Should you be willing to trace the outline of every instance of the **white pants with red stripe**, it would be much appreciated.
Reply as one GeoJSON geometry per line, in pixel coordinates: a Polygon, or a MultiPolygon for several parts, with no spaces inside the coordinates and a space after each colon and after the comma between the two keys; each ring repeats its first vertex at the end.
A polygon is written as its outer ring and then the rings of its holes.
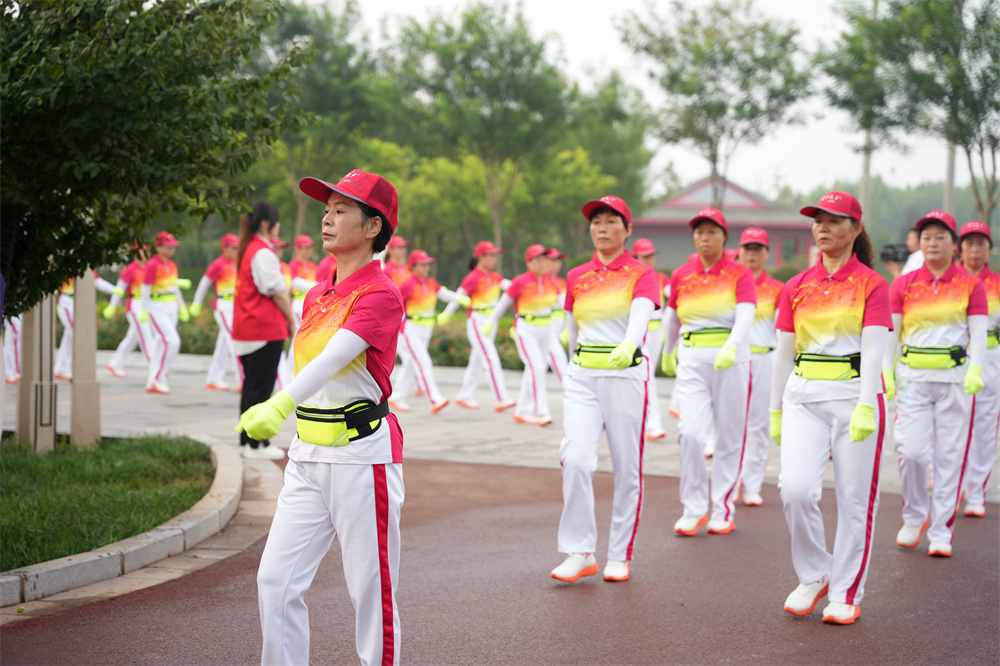
{"type": "Polygon", "coordinates": [[[565,553],[593,553],[597,546],[597,528],[594,510],[593,476],[598,466],[598,449],[602,434],[606,432],[614,473],[614,491],[608,547],[608,560],[630,561],[642,504],[645,406],[646,382],[629,378],[586,375],[574,371],[572,365],[563,384],[564,434],[560,446],[560,460],[562,467],[563,508],[558,530],[558,551],[565,553]]]}
{"type": "MultiPolygon", "coordinates": [[[[278,664],[308,664],[310,655],[308,607],[303,599],[335,537],[339,539],[347,590],[356,614],[356,649],[363,665],[398,664],[400,625],[395,598],[400,550],[399,521],[404,492],[402,464],[358,465],[288,461],[278,504],[257,574],[259,608],[263,640],[261,663],[266,666],[278,664]]],[[[348,631],[348,627],[319,621],[326,631],[348,631]]]]}
{"type": "Polygon", "coordinates": [[[59,294],[57,301],[57,311],[58,317],[63,327],[63,331],[53,370],[54,374],[68,377],[72,377],[74,319],[75,315],[74,297],[66,294],[59,294]]]}
{"type": "Polygon", "coordinates": [[[895,448],[900,457],[898,465],[902,484],[903,508],[902,514],[904,525],[921,526],[929,517],[928,540],[933,543],[952,543],[954,522],[958,507],[971,436],[970,420],[974,410],[973,396],[965,394],[963,384],[938,382],[904,381],[898,385],[896,416],[894,431],[895,448]],[[932,466],[934,484],[932,495],[927,492],[927,467],[932,466]]]}
{"type": "Polygon", "coordinates": [[[5,379],[13,379],[17,377],[21,374],[21,349],[22,345],[21,334],[21,317],[18,315],[4,318],[4,330],[3,351],[5,379]]]}
{"type": "Polygon", "coordinates": [[[154,380],[165,385],[170,367],[179,352],[181,342],[177,331],[178,309],[176,301],[159,301],[153,300],[150,304],[149,312],[150,316],[149,323],[152,334],[152,343],[150,351],[150,360],[147,381],[147,388],[154,380]]]}
{"type": "Polygon", "coordinates": [[[849,422],[857,404],[857,400],[834,400],[802,404],[785,401],[783,407],[779,486],[785,516],[791,536],[792,563],[800,584],[813,583],[829,573],[829,601],[857,605],[862,599],[871,555],[874,521],[879,501],[878,487],[881,453],[885,429],[885,404],[883,395],[879,395],[875,416],[876,430],[862,442],[850,442],[849,422]],[[832,555],[827,549],[823,518],[819,506],[824,475],[832,452],[837,506],[837,525],[832,555]]]}
{"type": "Polygon", "coordinates": [[[548,365],[546,359],[551,332],[548,325],[538,327],[518,317],[515,324],[515,343],[519,356],[524,364],[524,368],[516,411],[519,415],[532,416],[539,418],[549,418],[551,415],[547,399],[546,384],[546,376],[548,365]]]}
{"type": "Polygon", "coordinates": [[[568,362],[566,351],[560,340],[560,335],[565,325],[565,316],[561,317],[553,317],[550,327],[550,336],[548,344],[547,362],[560,383],[562,384],[566,375],[568,362]]]}
{"type": "Polygon", "coordinates": [[[472,311],[466,323],[467,335],[471,346],[469,362],[463,378],[463,383],[457,398],[466,402],[473,402],[475,391],[484,372],[493,390],[493,394],[497,403],[509,401],[499,356],[494,340],[497,331],[491,331],[490,337],[482,334],[482,327],[489,319],[488,315],[472,311]]]}
{"type": "Polygon", "coordinates": [[[239,358],[234,355],[232,341],[233,314],[234,308],[233,301],[216,299],[213,315],[218,327],[217,339],[206,377],[206,383],[217,385],[225,385],[225,376],[231,358],[235,358],[235,373],[237,385],[241,386],[243,382],[239,358]]]}
{"type": "Polygon", "coordinates": [[[986,487],[995,461],[998,433],[1000,433],[1000,356],[994,356],[991,351],[983,367],[984,388],[975,396],[975,419],[972,426],[972,440],[970,446],[965,485],[965,499],[967,504],[984,504],[986,487]]]}
{"type": "Polygon", "coordinates": [[[647,395],[647,413],[646,432],[663,429],[662,418],[657,386],[655,379],[655,369],[659,366],[663,340],[660,327],[647,331],[645,341],[642,350],[643,355],[647,358],[650,368],[650,380],[647,395]]]}
{"type": "Polygon", "coordinates": [[[433,373],[433,363],[428,351],[428,347],[433,333],[433,326],[423,326],[406,319],[399,340],[401,354],[405,360],[393,385],[393,398],[405,400],[410,395],[415,380],[418,388],[426,395],[432,404],[438,403],[444,400],[433,373]]]}
{"type": "Polygon", "coordinates": [[[752,391],[750,395],[747,428],[747,435],[743,479],[744,492],[760,494],[765,474],[770,446],[772,440],[769,433],[770,424],[769,405],[773,367],[774,351],[766,353],[753,353],[751,360],[751,379],[752,391]]]}
{"type": "Polygon", "coordinates": [[[750,363],[745,361],[723,370],[715,370],[711,361],[691,361],[682,358],[679,364],[674,392],[679,396],[680,416],[678,426],[682,468],[680,484],[680,497],[685,516],[702,516],[709,512],[711,499],[711,520],[734,521],[736,493],[743,463],[750,380],[750,363]],[[703,450],[714,433],[717,437],[710,484],[703,450]]]}
{"type": "Polygon", "coordinates": [[[138,344],[143,355],[148,364],[150,357],[151,327],[148,322],[139,324],[136,317],[141,308],[141,302],[137,299],[130,299],[125,314],[128,325],[127,331],[108,364],[112,367],[121,370],[128,357],[138,344]]]}

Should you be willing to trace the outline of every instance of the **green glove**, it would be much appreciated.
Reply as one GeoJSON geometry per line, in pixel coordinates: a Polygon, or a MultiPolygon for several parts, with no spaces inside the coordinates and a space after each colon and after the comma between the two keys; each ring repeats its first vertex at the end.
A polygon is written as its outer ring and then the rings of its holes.
{"type": "Polygon", "coordinates": [[[196,318],[200,316],[202,309],[202,305],[196,303],[192,303],[188,308],[190,315],[196,318]]]}
{"type": "Polygon", "coordinates": [[[112,290],[112,294],[117,296],[120,298],[124,298],[126,294],[125,290],[118,287],[113,287],[112,290]]]}
{"type": "Polygon", "coordinates": [[[469,308],[471,305],[471,299],[468,295],[457,295],[456,300],[462,308],[469,308]]]}
{"type": "Polygon", "coordinates": [[[177,286],[181,289],[187,290],[191,288],[191,281],[188,279],[178,278],[176,281],[177,286]]]}
{"type": "Polygon", "coordinates": [[[777,446],[781,447],[781,436],[782,414],[782,410],[777,410],[769,409],[770,422],[769,433],[771,437],[775,442],[777,446]]]}
{"type": "Polygon", "coordinates": [[[737,353],[737,349],[733,344],[726,342],[719,350],[714,361],[714,369],[717,370],[730,368],[735,364],[737,353]]]}
{"type": "Polygon", "coordinates": [[[569,345],[569,333],[568,329],[564,328],[560,331],[559,338],[560,343],[565,347],[569,345]]]}
{"type": "Polygon", "coordinates": [[[662,372],[668,377],[676,377],[677,373],[677,351],[676,346],[672,353],[662,353],[660,363],[662,372]]]}
{"type": "Polygon", "coordinates": [[[853,413],[849,423],[849,431],[851,442],[858,442],[862,441],[872,434],[875,430],[874,407],[863,403],[858,403],[853,413]]]}
{"type": "Polygon", "coordinates": [[[565,319],[566,315],[565,310],[560,310],[558,309],[553,311],[551,315],[553,319],[565,319]]]}
{"type": "Polygon", "coordinates": [[[452,315],[445,312],[440,312],[436,317],[436,322],[438,326],[444,326],[448,324],[451,319],[452,315]]]}
{"type": "Polygon", "coordinates": [[[965,393],[974,395],[984,388],[984,383],[982,379],[982,367],[978,365],[970,365],[965,376],[965,393]]]}
{"type": "Polygon", "coordinates": [[[267,401],[253,406],[241,415],[238,423],[235,428],[236,432],[244,432],[254,440],[264,440],[274,436],[278,433],[284,420],[295,408],[295,401],[286,391],[280,391],[267,401]]]}
{"type": "Polygon", "coordinates": [[[891,400],[895,399],[897,395],[897,389],[893,369],[883,369],[882,374],[886,399],[891,400]]]}
{"type": "Polygon", "coordinates": [[[516,338],[516,328],[515,326],[511,326],[508,332],[508,334],[511,340],[515,340],[516,338]]]}
{"type": "Polygon", "coordinates": [[[181,322],[188,322],[190,318],[189,310],[185,305],[181,304],[178,307],[178,317],[181,322]]]}
{"type": "Polygon", "coordinates": [[[104,319],[109,320],[113,318],[116,312],[116,308],[110,304],[104,308],[102,312],[104,319]]]}
{"type": "Polygon", "coordinates": [[[141,308],[137,316],[137,320],[140,324],[145,323],[149,321],[150,317],[149,311],[141,308]]]}
{"type": "Polygon", "coordinates": [[[611,368],[618,369],[623,369],[632,365],[632,364],[637,347],[629,341],[624,341],[609,353],[608,359],[608,363],[611,368]]]}
{"type": "Polygon", "coordinates": [[[484,337],[490,337],[493,330],[493,325],[492,321],[487,321],[483,326],[481,331],[484,337]]]}

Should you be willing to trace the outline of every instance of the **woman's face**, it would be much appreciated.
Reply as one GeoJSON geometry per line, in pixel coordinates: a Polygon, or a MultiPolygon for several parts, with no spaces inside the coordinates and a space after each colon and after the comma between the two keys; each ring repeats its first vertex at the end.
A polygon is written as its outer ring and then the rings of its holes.
{"type": "Polygon", "coordinates": [[[647,255],[639,256],[635,257],[639,262],[644,264],[650,267],[655,269],[656,265],[656,254],[651,254],[647,255]]]}
{"type": "Polygon", "coordinates": [[[547,270],[548,274],[554,276],[558,276],[560,273],[562,265],[562,259],[549,259],[547,270]]]}
{"type": "Polygon", "coordinates": [[[625,241],[631,235],[631,227],[627,227],[623,219],[619,214],[606,210],[597,212],[591,220],[590,225],[590,233],[595,249],[606,254],[611,254],[623,250],[625,241]]]}
{"type": "Polygon", "coordinates": [[[964,265],[977,271],[981,270],[986,265],[991,251],[989,239],[984,235],[977,233],[969,235],[962,239],[960,247],[962,259],[964,265]]]}
{"type": "Polygon", "coordinates": [[[402,265],[406,263],[407,255],[407,246],[396,246],[388,249],[388,259],[392,262],[398,265],[402,265]]]}
{"type": "Polygon", "coordinates": [[[325,212],[322,222],[322,229],[323,247],[326,252],[336,254],[343,254],[358,249],[370,239],[375,237],[378,232],[377,225],[369,225],[367,231],[364,227],[364,218],[359,203],[337,192],[332,191],[325,207],[325,212]]]}
{"type": "Polygon", "coordinates": [[[862,232],[862,226],[849,217],[834,215],[825,211],[819,211],[814,220],[812,231],[818,250],[826,255],[838,256],[853,247],[854,240],[862,232]]]}
{"type": "Polygon", "coordinates": [[[300,262],[304,263],[309,261],[311,257],[312,253],[312,245],[307,247],[300,247],[295,249],[296,256],[300,262]]]}
{"type": "Polygon", "coordinates": [[[227,246],[222,249],[222,256],[226,259],[230,261],[234,261],[237,257],[238,253],[238,247],[231,246],[227,246]]]}
{"type": "Polygon", "coordinates": [[[425,279],[429,276],[430,270],[430,263],[415,263],[411,268],[411,273],[421,279],[425,279]]]}
{"type": "Polygon", "coordinates": [[[763,270],[769,256],[769,249],[762,244],[756,243],[748,243],[739,247],[738,261],[742,264],[746,266],[754,273],[763,270]]]}
{"type": "Polygon", "coordinates": [[[169,259],[173,257],[176,251],[176,246],[172,246],[158,245],[156,247],[156,251],[159,256],[164,259],[169,259]]]}
{"type": "Polygon", "coordinates": [[[543,256],[537,256],[526,262],[529,272],[536,276],[540,276],[545,273],[549,260],[543,256]]]}
{"type": "Polygon", "coordinates": [[[695,248],[701,257],[708,258],[715,257],[723,253],[726,239],[726,234],[722,227],[715,223],[710,221],[703,221],[696,224],[693,230],[693,240],[695,248]]]}
{"type": "Polygon", "coordinates": [[[497,262],[497,254],[486,254],[479,257],[478,266],[482,271],[493,271],[497,262]]]}
{"type": "Polygon", "coordinates": [[[953,260],[956,247],[951,231],[943,225],[934,223],[928,223],[921,228],[920,235],[920,248],[924,254],[925,262],[937,265],[941,265],[949,263],[953,260]]]}

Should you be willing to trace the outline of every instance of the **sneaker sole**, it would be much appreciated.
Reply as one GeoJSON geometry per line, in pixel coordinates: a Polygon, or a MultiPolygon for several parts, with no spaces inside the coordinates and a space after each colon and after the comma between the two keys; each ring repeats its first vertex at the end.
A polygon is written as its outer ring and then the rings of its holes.
{"type": "Polygon", "coordinates": [[[624,582],[629,580],[630,576],[631,575],[627,574],[623,577],[617,577],[603,576],[603,580],[611,582],[624,582]]]}
{"type": "Polygon", "coordinates": [[[952,552],[943,551],[937,550],[929,551],[928,554],[931,557],[936,557],[947,558],[952,557],[952,552]]]}
{"type": "Polygon", "coordinates": [[[925,521],[921,527],[916,539],[914,543],[910,544],[902,543],[897,538],[896,543],[897,546],[908,549],[912,549],[919,545],[921,539],[924,532],[928,529],[929,525],[929,518],[925,520],[925,521]]]}
{"type": "Polygon", "coordinates": [[[542,419],[538,421],[537,425],[541,427],[547,426],[552,424],[553,423],[552,419],[542,419]]]}
{"type": "Polygon", "coordinates": [[[218,385],[210,384],[205,384],[205,388],[211,390],[224,392],[228,392],[229,388],[227,387],[223,387],[218,385]]]}
{"type": "Polygon", "coordinates": [[[666,436],[666,432],[662,434],[648,435],[647,434],[646,439],[651,441],[656,440],[667,437],[666,436]]]}
{"type": "Polygon", "coordinates": [[[395,401],[390,400],[388,402],[393,409],[398,412],[408,412],[411,408],[407,406],[405,407],[400,407],[395,401]]]}
{"type": "MultiPolygon", "coordinates": [[[[793,609],[787,606],[784,606],[784,610],[789,613],[796,616],[803,616],[811,614],[814,611],[815,607],[820,599],[827,595],[829,586],[827,585],[822,588],[814,599],[812,604],[807,610],[799,610],[793,609]]],[[[827,621],[825,617],[823,621],[827,621]]]]}
{"type": "Polygon", "coordinates": [[[743,498],[742,503],[743,505],[749,507],[763,506],[763,501],[757,501],[749,502],[743,498]]]}
{"type": "Polygon", "coordinates": [[[707,533],[712,534],[727,534],[735,530],[735,521],[731,521],[725,528],[719,529],[713,529],[711,528],[707,530],[707,533]]]}
{"type": "Polygon", "coordinates": [[[503,404],[494,406],[494,411],[499,413],[515,406],[516,404],[514,401],[509,404],[503,404]]]}
{"type": "Polygon", "coordinates": [[[552,577],[563,582],[575,582],[580,578],[597,574],[598,570],[598,566],[596,563],[583,569],[574,577],[562,577],[558,576],[554,573],[551,574],[552,577]]]}
{"type": "Polygon", "coordinates": [[[697,524],[694,529],[688,531],[675,528],[675,533],[685,536],[694,536],[701,527],[707,524],[708,520],[708,516],[706,515],[701,518],[697,524]]]}
{"type": "Polygon", "coordinates": [[[963,515],[968,517],[972,517],[981,518],[985,517],[985,509],[983,512],[979,512],[966,510],[963,515]]]}
{"type": "Polygon", "coordinates": [[[826,623],[842,625],[846,625],[853,624],[860,616],[860,608],[856,606],[854,614],[850,619],[842,619],[831,615],[829,616],[823,616],[822,621],[826,623]]]}
{"type": "Polygon", "coordinates": [[[534,425],[537,423],[524,417],[517,415],[513,415],[513,420],[521,424],[534,425]]]}
{"type": "Polygon", "coordinates": [[[435,406],[431,406],[431,414],[435,414],[450,404],[450,401],[446,400],[441,403],[435,406]]]}
{"type": "Polygon", "coordinates": [[[456,400],[455,403],[459,406],[471,410],[476,410],[480,409],[480,405],[474,405],[461,400],[456,400]]]}
{"type": "Polygon", "coordinates": [[[116,369],[109,365],[107,365],[106,368],[114,377],[119,378],[125,378],[126,376],[125,372],[116,369]]]}

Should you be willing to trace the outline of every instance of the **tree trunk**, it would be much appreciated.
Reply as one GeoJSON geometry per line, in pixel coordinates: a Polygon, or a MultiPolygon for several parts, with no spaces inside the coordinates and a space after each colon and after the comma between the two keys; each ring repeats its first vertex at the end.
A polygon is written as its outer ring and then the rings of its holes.
{"type": "Polygon", "coordinates": [[[860,188],[862,215],[868,217],[871,213],[871,181],[870,174],[872,146],[872,133],[870,128],[865,131],[865,138],[863,152],[863,167],[860,188]]]}
{"type": "Polygon", "coordinates": [[[718,154],[713,152],[709,157],[711,169],[710,175],[711,183],[711,195],[712,207],[722,210],[722,195],[721,186],[718,169],[718,154]]]}
{"type": "Polygon", "coordinates": [[[949,214],[954,214],[954,188],[955,166],[955,144],[948,141],[947,152],[947,160],[945,186],[943,198],[942,209],[949,214]]]}

